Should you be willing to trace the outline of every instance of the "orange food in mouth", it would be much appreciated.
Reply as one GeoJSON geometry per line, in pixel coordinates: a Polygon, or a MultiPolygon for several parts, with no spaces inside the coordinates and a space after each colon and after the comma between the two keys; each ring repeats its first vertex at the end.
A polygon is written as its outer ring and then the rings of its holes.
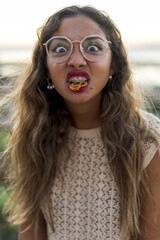
{"type": "Polygon", "coordinates": [[[75,82],[70,84],[70,89],[74,91],[76,91],[80,90],[80,88],[87,86],[87,82],[86,81],[82,81],[80,82],[75,82]]]}

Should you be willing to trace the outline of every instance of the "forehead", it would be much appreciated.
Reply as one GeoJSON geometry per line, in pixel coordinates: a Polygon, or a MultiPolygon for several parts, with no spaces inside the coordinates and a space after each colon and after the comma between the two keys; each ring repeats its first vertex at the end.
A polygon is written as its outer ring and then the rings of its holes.
{"type": "Polygon", "coordinates": [[[80,40],[86,36],[89,35],[99,35],[105,37],[107,37],[106,36],[101,27],[94,21],[90,18],[86,16],[82,15],[75,15],[77,16],[68,17],[61,20],[60,26],[58,30],[53,34],[53,36],[57,35],[61,36],[65,36],[69,38],[71,40],[80,40]]]}

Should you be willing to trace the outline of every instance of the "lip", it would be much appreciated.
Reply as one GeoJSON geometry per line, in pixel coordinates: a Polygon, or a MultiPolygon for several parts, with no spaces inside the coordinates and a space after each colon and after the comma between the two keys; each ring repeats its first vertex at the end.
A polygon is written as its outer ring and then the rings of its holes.
{"type": "Polygon", "coordinates": [[[78,71],[80,72],[71,71],[73,72],[69,72],[67,75],[67,87],[72,91],[77,92],[81,92],[85,90],[88,86],[89,84],[89,80],[90,78],[87,72],[83,71],[78,71]],[[71,90],[70,87],[69,80],[71,77],[75,77],[73,76],[79,77],[77,76],[82,76],[87,78],[88,79],[87,86],[83,87],[82,87],[78,90],[71,90]]]}
{"type": "Polygon", "coordinates": [[[67,75],[67,83],[69,79],[74,76],[85,76],[89,81],[90,78],[87,72],[83,71],[78,72],[72,71],[73,72],[69,72],[67,75]]]}

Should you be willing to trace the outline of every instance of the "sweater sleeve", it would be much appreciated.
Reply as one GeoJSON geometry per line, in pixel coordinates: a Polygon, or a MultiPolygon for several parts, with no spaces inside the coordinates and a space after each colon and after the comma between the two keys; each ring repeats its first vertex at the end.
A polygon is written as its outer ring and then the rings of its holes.
{"type": "Polygon", "coordinates": [[[146,121],[148,129],[150,129],[153,133],[155,135],[156,141],[155,141],[152,139],[143,142],[144,150],[144,168],[146,168],[149,164],[153,158],[158,149],[160,149],[160,119],[154,115],[150,113],[145,112],[144,111],[142,115],[143,115],[146,121]]]}

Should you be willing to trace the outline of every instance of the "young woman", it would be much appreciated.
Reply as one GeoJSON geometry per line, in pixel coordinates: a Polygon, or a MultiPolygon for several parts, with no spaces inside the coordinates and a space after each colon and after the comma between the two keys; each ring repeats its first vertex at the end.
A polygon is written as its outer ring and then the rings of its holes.
{"type": "Polygon", "coordinates": [[[82,7],[72,6],[61,10],[50,17],[38,32],[38,39],[33,54],[32,62],[25,77],[16,91],[15,105],[16,111],[13,116],[10,146],[10,182],[13,189],[10,213],[10,220],[19,224],[19,240],[73,240],[134,239],[156,240],[160,239],[160,156],[159,148],[160,142],[160,122],[158,118],[142,110],[141,97],[131,79],[131,74],[126,54],[119,31],[108,15],[90,7],[82,7]]]}

